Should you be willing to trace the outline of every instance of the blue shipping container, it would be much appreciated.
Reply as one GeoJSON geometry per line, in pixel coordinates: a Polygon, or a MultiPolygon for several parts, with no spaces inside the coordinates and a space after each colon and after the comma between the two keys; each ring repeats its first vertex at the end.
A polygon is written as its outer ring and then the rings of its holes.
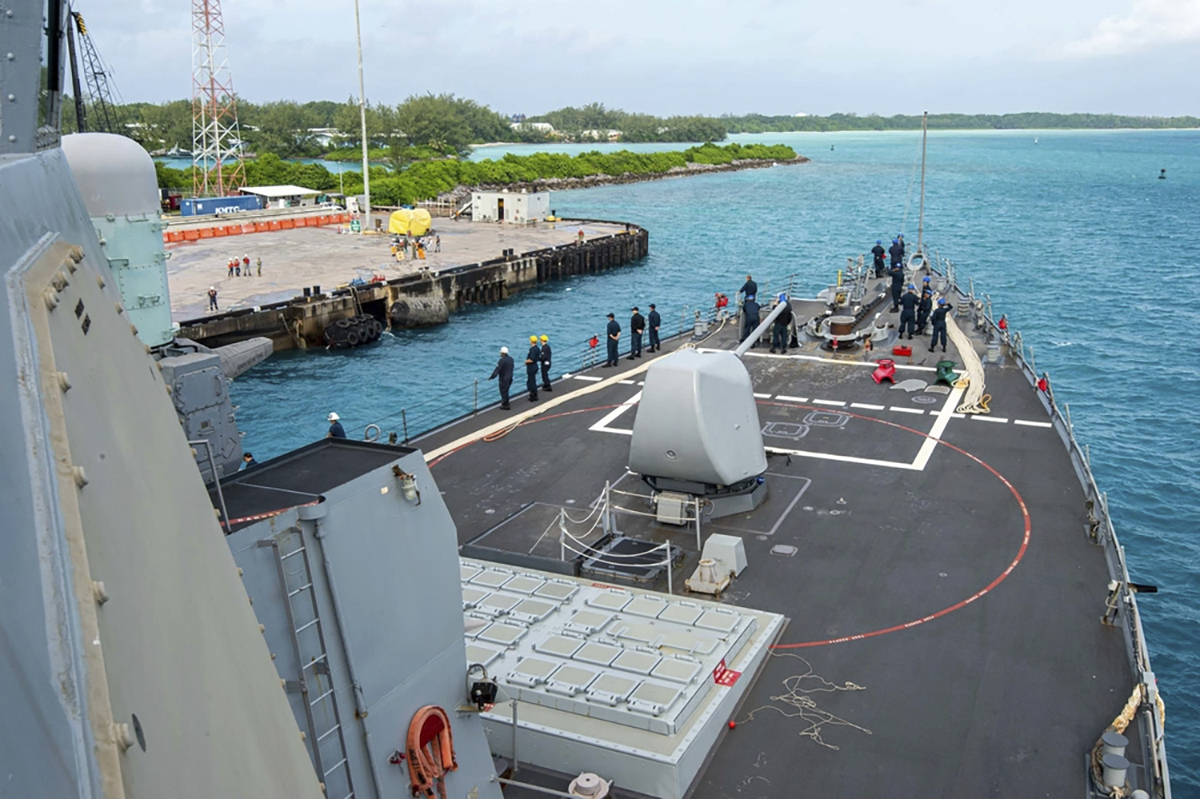
{"type": "Polygon", "coordinates": [[[236,212],[260,210],[262,207],[260,198],[253,195],[207,198],[185,199],[180,202],[181,215],[185,216],[236,213],[236,212]]]}

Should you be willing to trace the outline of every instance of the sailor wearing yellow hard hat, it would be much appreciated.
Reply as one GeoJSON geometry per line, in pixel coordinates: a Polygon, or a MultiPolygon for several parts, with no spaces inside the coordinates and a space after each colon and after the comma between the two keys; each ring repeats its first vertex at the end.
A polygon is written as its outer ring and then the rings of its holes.
{"type": "Polygon", "coordinates": [[[538,400],[537,392],[538,386],[538,372],[542,356],[541,349],[538,344],[538,337],[534,335],[529,336],[530,346],[525,363],[527,374],[527,389],[529,393],[529,400],[532,402],[538,400]]]}

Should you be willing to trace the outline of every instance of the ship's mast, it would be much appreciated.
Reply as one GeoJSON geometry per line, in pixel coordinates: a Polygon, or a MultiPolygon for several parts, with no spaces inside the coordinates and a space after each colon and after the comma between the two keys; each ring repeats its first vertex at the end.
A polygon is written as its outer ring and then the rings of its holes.
{"type": "Polygon", "coordinates": [[[922,119],[922,144],[920,198],[918,232],[917,252],[923,254],[923,221],[925,190],[926,157],[927,125],[928,112],[924,111],[922,119]]]}

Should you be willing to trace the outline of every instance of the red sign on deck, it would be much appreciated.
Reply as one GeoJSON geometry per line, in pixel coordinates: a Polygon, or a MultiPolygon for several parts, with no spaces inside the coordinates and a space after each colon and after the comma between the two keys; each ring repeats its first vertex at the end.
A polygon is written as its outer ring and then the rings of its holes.
{"type": "Polygon", "coordinates": [[[740,671],[728,669],[723,658],[713,672],[714,682],[719,685],[726,687],[732,687],[741,675],[740,671]]]}

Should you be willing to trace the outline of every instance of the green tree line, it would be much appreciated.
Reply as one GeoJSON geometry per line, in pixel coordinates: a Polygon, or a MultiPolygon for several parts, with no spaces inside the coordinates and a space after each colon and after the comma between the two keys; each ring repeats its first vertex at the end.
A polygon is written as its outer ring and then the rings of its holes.
{"type": "MultiPolygon", "coordinates": [[[[798,155],[787,145],[717,145],[709,143],[679,151],[636,153],[625,150],[610,153],[588,152],[573,156],[555,153],[538,153],[526,156],[509,154],[498,160],[469,161],[456,159],[424,160],[411,163],[398,172],[377,166],[370,169],[372,202],[381,205],[401,205],[432,198],[461,186],[508,185],[558,178],[564,179],[594,176],[655,175],[686,168],[690,163],[720,165],[740,160],[793,160],[798,155]]],[[[294,184],[323,191],[333,191],[339,188],[339,177],[319,164],[301,164],[284,160],[274,154],[264,154],[245,164],[248,185],[294,184]]],[[[187,188],[191,186],[190,170],[171,169],[159,163],[157,167],[160,185],[164,187],[187,188]]],[[[360,194],[363,189],[362,175],[357,172],[347,172],[342,175],[347,194],[360,194]]]]}
{"type": "Polygon", "coordinates": [[[526,119],[526,123],[541,122],[552,125],[559,137],[579,141],[591,139],[607,139],[608,131],[619,131],[619,142],[695,142],[720,141],[726,137],[727,128],[721,119],[701,116],[675,116],[664,118],[646,114],[631,113],[617,109],[608,109],[601,103],[592,103],[579,108],[567,107],[526,119]]]}
{"type": "MultiPolygon", "coordinates": [[[[1067,114],[1027,112],[999,115],[931,114],[928,119],[929,129],[952,130],[1065,129],[1180,129],[1200,127],[1200,118],[1192,116],[1172,117],[1155,117],[1108,114],[1067,114]]],[[[920,115],[898,115],[887,117],[872,114],[861,116],[851,113],[838,113],[827,116],[772,116],[757,114],[720,117],[729,133],[920,130],[922,119],[920,115]]]]}

